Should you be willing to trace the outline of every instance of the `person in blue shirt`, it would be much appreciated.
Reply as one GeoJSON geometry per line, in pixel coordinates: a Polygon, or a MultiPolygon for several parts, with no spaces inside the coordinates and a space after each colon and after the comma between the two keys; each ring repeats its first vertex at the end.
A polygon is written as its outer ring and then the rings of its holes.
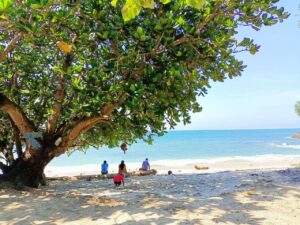
{"type": "Polygon", "coordinates": [[[147,157],[144,162],[143,160],[141,171],[142,170],[145,171],[150,170],[150,165],[147,157]]]}
{"type": "Polygon", "coordinates": [[[108,174],[108,168],[109,166],[106,160],[105,159],[101,167],[101,173],[102,175],[107,174],[108,174]]]}

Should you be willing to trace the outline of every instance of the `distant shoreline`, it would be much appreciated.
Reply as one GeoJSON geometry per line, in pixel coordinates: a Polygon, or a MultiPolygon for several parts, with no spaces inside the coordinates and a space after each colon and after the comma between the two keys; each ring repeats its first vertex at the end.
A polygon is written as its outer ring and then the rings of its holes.
{"type": "Polygon", "coordinates": [[[226,129],[190,129],[184,130],[186,129],[172,130],[167,130],[167,132],[173,132],[190,131],[243,131],[252,130],[250,131],[257,130],[298,130],[300,133],[300,128],[231,128],[233,129],[230,128],[226,129]]]}

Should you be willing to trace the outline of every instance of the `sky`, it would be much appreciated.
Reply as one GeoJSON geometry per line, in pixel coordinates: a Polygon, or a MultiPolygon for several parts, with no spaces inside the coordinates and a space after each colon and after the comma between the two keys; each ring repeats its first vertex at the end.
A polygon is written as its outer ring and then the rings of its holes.
{"type": "Polygon", "coordinates": [[[195,130],[218,129],[263,129],[286,128],[300,128],[300,118],[296,114],[294,108],[296,101],[300,100],[300,6],[300,0],[282,0],[277,4],[284,7],[291,14],[289,18],[283,22],[270,27],[265,27],[259,31],[252,30],[251,28],[244,28],[239,30],[239,36],[249,37],[254,39],[256,44],[261,46],[259,52],[253,55],[243,53],[238,55],[238,58],[242,60],[247,67],[242,74],[242,76],[227,80],[223,83],[212,83],[212,88],[208,90],[208,94],[204,97],[200,97],[198,101],[203,108],[201,113],[192,114],[191,124],[186,125],[180,124],[176,127],[176,130],[195,130]]]}

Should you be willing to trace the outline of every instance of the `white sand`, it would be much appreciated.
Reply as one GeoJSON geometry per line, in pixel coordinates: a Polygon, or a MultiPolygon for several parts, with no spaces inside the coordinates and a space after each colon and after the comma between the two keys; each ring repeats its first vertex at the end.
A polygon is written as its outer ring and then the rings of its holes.
{"type": "Polygon", "coordinates": [[[292,169],[279,171],[261,170],[233,171],[212,173],[194,174],[189,175],[183,174],[168,176],[161,175],[141,177],[131,177],[126,179],[126,188],[115,188],[111,179],[87,181],[83,180],[73,181],[59,181],[51,182],[50,186],[28,192],[21,192],[9,190],[0,190],[0,225],[19,225],[34,224],[53,225],[57,224],[76,225],[89,225],[94,224],[98,225],[121,224],[129,225],[192,224],[234,224],[299,225],[300,217],[300,170],[292,169]]]}

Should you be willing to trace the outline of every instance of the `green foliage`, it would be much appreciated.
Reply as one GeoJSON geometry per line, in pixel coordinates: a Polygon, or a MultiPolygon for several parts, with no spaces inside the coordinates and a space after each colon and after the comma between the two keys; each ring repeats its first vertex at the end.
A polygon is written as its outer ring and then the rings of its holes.
{"type": "Polygon", "coordinates": [[[65,95],[61,102],[63,106],[59,116],[56,132],[60,131],[62,127],[68,127],[63,130],[67,134],[79,119],[101,116],[101,109],[106,105],[113,104],[124,98],[122,104],[112,112],[106,123],[100,123],[80,136],[74,145],[83,149],[89,146],[117,146],[122,141],[130,143],[142,138],[150,143],[152,134],[162,135],[170,126],[172,128],[181,121],[190,123],[190,112],[200,112],[201,108],[196,97],[205,95],[212,81],[221,81],[241,75],[245,65],[235,57],[239,51],[247,51],[253,54],[259,49],[251,39],[247,38],[240,42],[236,41],[237,27],[242,24],[258,30],[264,25],[271,25],[286,18],[288,14],[281,8],[277,8],[274,0],[232,1],[175,1],[91,0],[70,3],[35,0],[28,0],[24,5],[14,1],[13,7],[5,7],[0,24],[6,26],[0,26],[0,53],[16,34],[23,33],[23,37],[0,65],[0,91],[22,108],[24,112],[33,122],[40,132],[46,133],[47,122],[54,112],[53,106],[57,103],[56,94],[57,88],[62,84],[65,95]],[[71,63],[66,65],[68,57],[71,63]]]}
{"type": "Polygon", "coordinates": [[[295,111],[299,117],[300,115],[300,101],[298,101],[295,105],[295,111]]]}
{"type": "Polygon", "coordinates": [[[196,9],[201,10],[204,6],[206,2],[206,0],[186,0],[186,4],[196,9]]]}
{"type": "MultiPolygon", "coordinates": [[[[153,0],[126,0],[125,4],[122,7],[122,14],[124,21],[129,21],[133,19],[137,16],[139,15],[143,8],[144,9],[154,9],[155,7],[155,1],[153,0]]],[[[193,8],[200,10],[202,9],[206,2],[206,0],[177,0],[177,4],[183,7],[187,5],[193,8]]],[[[167,4],[171,2],[173,0],[160,0],[156,3],[159,4],[159,2],[163,4],[167,4]]],[[[118,0],[112,0],[111,2],[112,6],[117,7],[118,0]]]]}
{"type": "Polygon", "coordinates": [[[7,156],[7,151],[13,147],[14,143],[14,136],[13,129],[9,120],[8,116],[4,113],[0,111],[0,162],[6,160],[8,163],[9,161],[9,160],[7,156]],[[2,152],[2,156],[1,154],[2,152]]]}
{"type": "Polygon", "coordinates": [[[7,10],[11,5],[12,7],[13,0],[0,0],[0,11],[2,11],[7,10]]]}

